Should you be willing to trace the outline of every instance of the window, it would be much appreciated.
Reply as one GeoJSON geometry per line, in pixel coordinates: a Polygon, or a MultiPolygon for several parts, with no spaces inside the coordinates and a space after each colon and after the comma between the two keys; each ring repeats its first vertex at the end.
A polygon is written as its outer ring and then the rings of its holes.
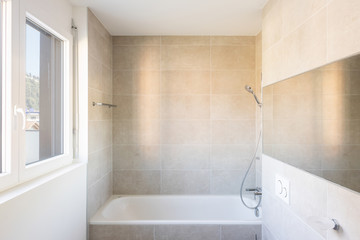
{"type": "MultiPolygon", "coordinates": [[[[21,7],[19,1],[0,1],[0,42],[0,50],[1,54],[0,63],[0,130],[1,135],[0,142],[0,191],[24,182],[72,163],[72,125],[70,55],[71,28],[67,31],[63,29],[64,24],[59,24],[58,20],[51,21],[52,25],[61,30],[60,33],[26,11],[33,7],[29,2],[21,7]]],[[[37,12],[44,19],[49,19],[47,14],[37,12]]]]}
{"type": "Polygon", "coordinates": [[[56,37],[28,19],[26,22],[26,63],[25,90],[26,88],[25,104],[26,122],[25,126],[26,136],[26,165],[30,164],[57,156],[64,154],[63,140],[64,142],[64,134],[63,114],[64,110],[63,103],[63,68],[62,64],[63,60],[63,42],[56,37]]]}

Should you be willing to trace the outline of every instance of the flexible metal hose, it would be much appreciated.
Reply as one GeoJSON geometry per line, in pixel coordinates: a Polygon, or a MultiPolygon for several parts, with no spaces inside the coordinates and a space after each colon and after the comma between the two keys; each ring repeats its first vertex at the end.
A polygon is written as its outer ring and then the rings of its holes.
{"type": "Polygon", "coordinates": [[[260,205],[262,200],[262,196],[260,194],[259,199],[259,200],[256,206],[252,207],[248,205],[247,204],[244,200],[243,197],[243,189],[245,181],[254,162],[256,158],[256,155],[258,150],[259,144],[261,139],[262,131],[260,131],[256,147],[255,151],[250,164],[245,174],[241,184],[240,191],[240,196],[241,200],[245,207],[250,208],[248,209],[253,209],[257,210],[260,205]]]}

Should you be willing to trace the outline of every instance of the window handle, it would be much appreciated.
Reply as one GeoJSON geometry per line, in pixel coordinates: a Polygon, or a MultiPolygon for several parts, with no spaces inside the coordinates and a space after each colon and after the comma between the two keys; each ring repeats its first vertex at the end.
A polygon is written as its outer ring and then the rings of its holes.
{"type": "Polygon", "coordinates": [[[22,126],[22,130],[25,130],[26,118],[24,110],[21,108],[17,107],[17,105],[15,105],[14,108],[14,117],[15,115],[17,118],[18,114],[19,113],[20,113],[22,117],[23,121],[22,126]]]}

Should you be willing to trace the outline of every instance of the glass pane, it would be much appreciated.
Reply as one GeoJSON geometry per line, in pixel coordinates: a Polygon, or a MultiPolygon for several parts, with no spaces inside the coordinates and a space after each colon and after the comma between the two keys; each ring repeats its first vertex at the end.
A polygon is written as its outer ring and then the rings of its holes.
{"type": "Polygon", "coordinates": [[[35,24],[28,20],[26,26],[26,72],[25,81],[26,91],[25,95],[26,105],[26,163],[29,164],[63,154],[63,91],[62,56],[62,41],[35,24]]]}

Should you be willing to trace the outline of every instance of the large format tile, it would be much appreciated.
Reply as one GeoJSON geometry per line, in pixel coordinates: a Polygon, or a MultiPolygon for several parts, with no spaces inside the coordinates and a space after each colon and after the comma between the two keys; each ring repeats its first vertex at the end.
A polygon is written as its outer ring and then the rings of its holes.
{"type": "Polygon", "coordinates": [[[159,71],[137,71],[126,70],[122,71],[113,71],[113,95],[155,95],[159,94],[160,90],[160,75],[161,75],[159,71]]]}
{"type": "Polygon", "coordinates": [[[162,96],[161,101],[161,119],[188,119],[186,120],[195,119],[210,119],[210,95],[193,96],[195,95],[168,95],[166,96],[162,96]]]}
{"type": "Polygon", "coordinates": [[[160,194],[160,188],[161,176],[160,171],[140,170],[122,170],[120,171],[114,171],[114,177],[113,175],[114,185],[114,194],[160,194]]]}
{"type": "Polygon", "coordinates": [[[282,79],[298,74],[323,65],[326,61],[326,56],[327,52],[326,45],[327,27],[327,20],[326,9],[324,9],[318,13],[294,32],[283,39],[283,63],[282,67],[284,70],[282,79]]]}
{"type": "Polygon", "coordinates": [[[159,70],[160,66],[160,46],[114,46],[113,51],[113,69],[116,70],[159,70]]]}
{"type": "Polygon", "coordinates": [[[225,225],[221,226],[221,239],[224,240],[252,240],[256,239],[261,240],[262,238],[262,229],[260,224],[258,225],[225,225]]]}
{"type": "Polygon", "coordinates": [[[92,240],[154,240],[154,226],[150,225],[89,225],[89,239],[92,240]]]}
{"type": "Polygon", "coordinates": [[[162,194],[210,194],[210,171],[206,170],[183,171],[167,170],[163,170],[162,173],[162,183],[161,188],[162,194]]]}
{"type": "Polygon", "coordinates": [[[255,142],[255,124],[253,120],[217,120],[213,121],[212,128],[212,143],[215,144],[251,144],[255,142]]]}
{"type": "Polygon", "coordinates": [[[211,46],[211,66],[213,70],[246,70],[250,69],[255,70],[255,46],[211,46]]]}
{"type": "Polygon", "coordinates": [[[327,61],[330,62],[353,54],[360,51],[360,47],[358,43],[358,39],[360,38],[360,34],[358,30],[360,26],[360,18],[359,14],[360,8],[360,2],[356,0],[340,1],[342,0],[335,0],[330,2],[327,8],[328,20],[328,57],[327,61]]]}
{"type": "Polygon", "coordinates": [[[251,95],[216,95],[212,96],[211,100],[212,119],[218,119],[222,120],[227,119],[255,119],[255,102],[251,95]]]}
{"type": "Polygon", "coordinates": [[[161,152],[162,169],[186,170],[205,169],[210,169],[210,145],[162,145],[161,152]]]}
{"type": "Polygon", "coordinates": [[[204,240],[202,239],[211,240],[220,240],[220,226],[216,225],[159,225],[155,227],[155,240],[204,240]]]}
{"type": "Polygon", "coordinates": [[[185,71],[176,70],[172,71],[161,71],[161,93],[166,95],[177,94],[210,94],[210,71],[185,71]]]}
{"type": "Polygon", "coordinates": [[[161,69],[164,70],[209,70],[210,66],[210,46],[162,46],[161,53],[161,69]]]}
{"type": "Polygon", "coordinates": [[[193,120],[189,121],[183,120],[163,120],[161,124],[161,143],[164,144],[210,144],[210,120],[193,120]]]}
{"type": "Polygon", "coordinates": [[[245,89],[245,85],[250,85],[248,86],[254,87],[255,81],[255,76],[254,71],[250,70],[237,71],[235,70],[227,70],[223,71],[212,71],[212,94],[244,94],[248,95],[245,89]]]}
{"type": "Polygon", "coordinates": [[[129,169],[146,170],[157,170],[161,168],[160,149],[160,145],[113,145],[113,167],[114,171],[119,170],[129,169]]]}

